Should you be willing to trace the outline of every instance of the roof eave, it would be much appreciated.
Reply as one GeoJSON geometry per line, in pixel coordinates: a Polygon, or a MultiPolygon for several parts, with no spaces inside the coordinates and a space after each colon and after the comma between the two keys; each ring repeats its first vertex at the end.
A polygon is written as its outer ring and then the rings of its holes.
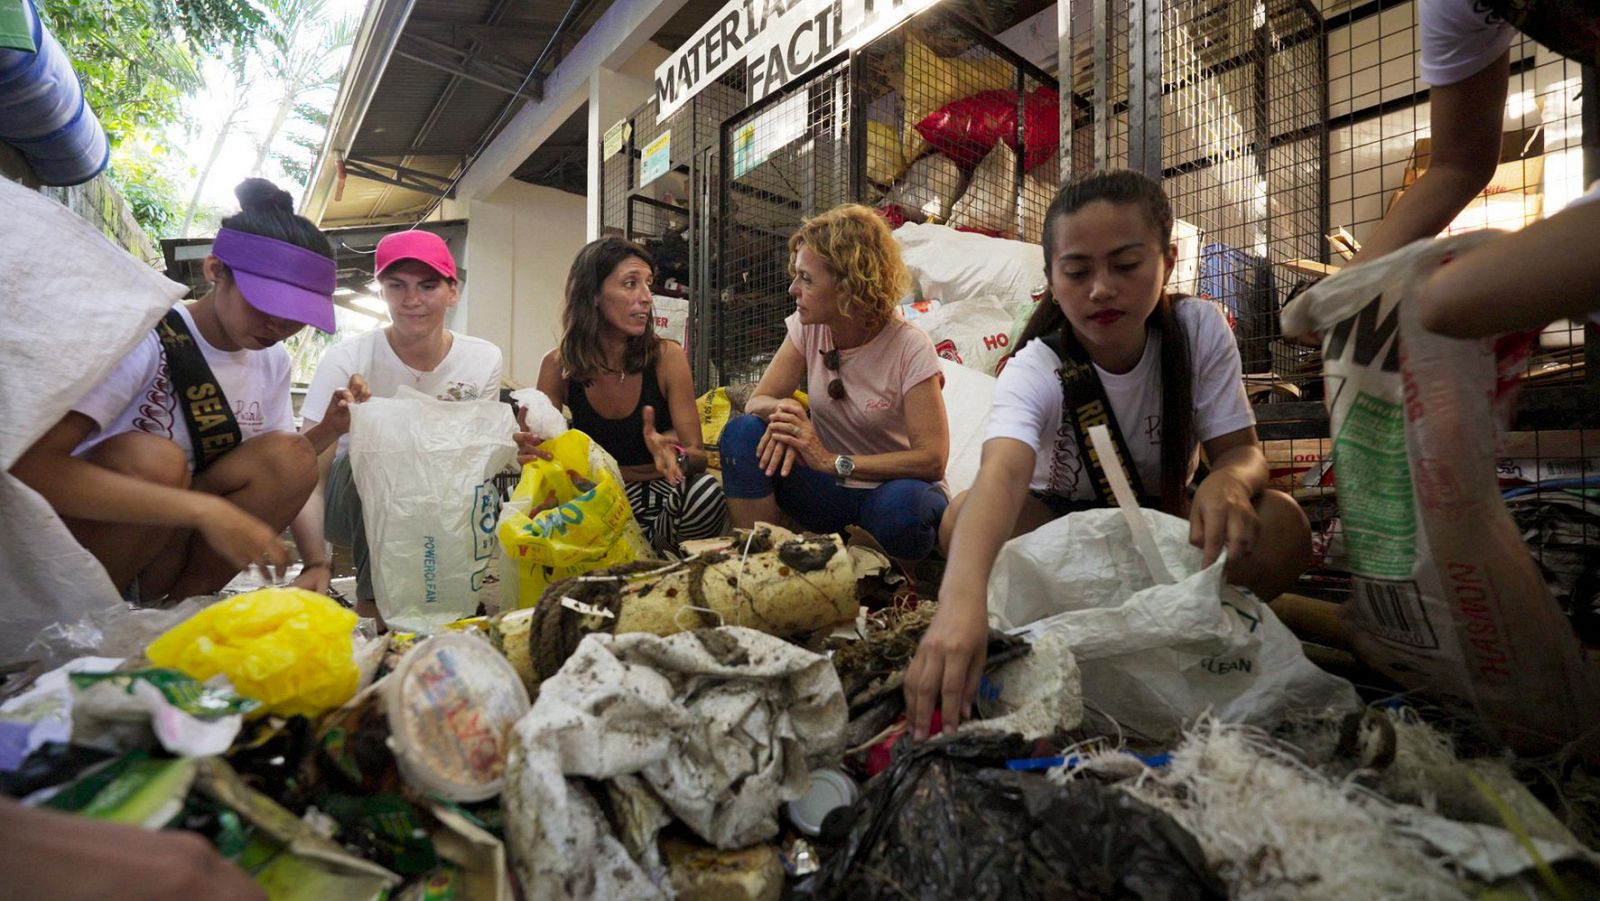
{"type": "Polygon", "coordinates": [[[337,161],[349,153],[416,0],[369,0],[367,8],[339,89],[325,138],[302,201],[302,214],[320,226],[332,194],[337,173],[337,161]]]}

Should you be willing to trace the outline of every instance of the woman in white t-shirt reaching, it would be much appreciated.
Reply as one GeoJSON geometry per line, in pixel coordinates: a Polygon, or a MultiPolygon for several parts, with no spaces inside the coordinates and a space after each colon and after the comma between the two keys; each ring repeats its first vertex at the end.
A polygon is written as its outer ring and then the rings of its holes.
{"type": "MultiPolygon", "coordinates": [[[[127,597],[147,602],[216,592],[241,570],[256,565],[269,575],[290,562],[278,535],[301,508],[315,483],[315,457],[308,442],[294,432],[288,355],[280,343],[307,325],[332,332],[336,267],[328,240],[307,220],[294,214],[292,197],[263,179],[248,179],[235,190],[243,211],[224,220],[202,268],[212,287],[199,301],[178,305],[12,467],[12,473],[44,497],[127,597]]],[[[321,542],[297,529],[293,535],[308,567],[322,561],[321,542]]]]}
{"type": "Polygon", "coordinates": [[[917,740],[927,737],[933,711],[941,710],[944,730],[955,730],[975,699],[987,643],[987,582],[999,549],[1008,539],[1035,529],[1074,507],[1112,502],[1097,465],[1082,445],[1089,426],[1107,422],[1118,437],[1118,455],[1132,462],[1129,478],[1150,505],[1190,519],[1190,542],[1201,549],[1208,567],[1227,549],[1226,578],[1268,600],[1288,587],[1310,562],[1310,530],[1305,516],[1290,496],[1267,489],[1268,471],[1244,392],[1238,350],[1219,311],[1205,300],[1177,300],[1165,292],[1176,258],[1171,204],[1157,183],[1138,173],[1123,171],[1090,175],[1064,185],[1047,212],[1043,236],[1050,297],[1027,324],[1015,355],[998,379],[978,477],[946,516],[949,561],[938,596],[941,605],[904,678],[909,720],[917,740]],[[1210,470],[1191,495],[1187,492],[1203,447],[1210,470]]]}
{"type": "MultiPolygon", "coordinates": [[[[329,348],[319,363],[301,408],[302,429],[319,456],[321,479],[297,522],[321,540],[324,534],[336,545],[350,548],[357,571],[357,612],[365,616],[376,616],[375,596],[360,497],[356,490],[347,452],[351,405],[372,397],[393,397],[402,385],[446,401],[493,399],[499,394],[503,355],[494,343],[446,329],[445,318],[459,300],[458,269],[445,241],[429,231],[412,230],[385,235],[375,250],[375,270],[392,323],[329,348]]],[[[326,571],[319,586],[308,586],[326,591],[326,571]]]]}

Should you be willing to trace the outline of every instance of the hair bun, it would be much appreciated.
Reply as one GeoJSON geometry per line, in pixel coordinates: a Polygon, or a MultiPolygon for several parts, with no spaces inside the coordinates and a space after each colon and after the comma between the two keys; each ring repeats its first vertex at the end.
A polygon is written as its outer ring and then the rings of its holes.
{"type": "Polygon", "coordinates": [[[266,179],[253,177],[245,180],[236,187],[234,192],[243,212],[251,212],[277,210],[294,214],[294,202],[292,196],[266,179]]]}

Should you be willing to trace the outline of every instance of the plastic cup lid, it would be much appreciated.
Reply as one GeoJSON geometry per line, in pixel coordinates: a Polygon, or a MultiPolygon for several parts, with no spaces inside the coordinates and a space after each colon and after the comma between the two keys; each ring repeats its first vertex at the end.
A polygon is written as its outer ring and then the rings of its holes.
{"type": "Polygon", "coordinates": [[[798,829],[809,835],[817,835],[826,816],[835,809],[852,805],[859,796],[859,788],[849,776],[835,769],[820,769],[810,772],[810,787],[802,797],[788,803],[787,808],[790,819],[798,829]]]}
{"type": "Polygon", "coordinates": [[[505,764],[512,726],[531,709],[528,694],[514,668],[484,639],[468,634],[440,634],[418,643],[385,680],[384,699],[391,735],[389,742],[403,776],[419,790],[460,802],[485,800],[499,793],[504,783],[505,764]]]}

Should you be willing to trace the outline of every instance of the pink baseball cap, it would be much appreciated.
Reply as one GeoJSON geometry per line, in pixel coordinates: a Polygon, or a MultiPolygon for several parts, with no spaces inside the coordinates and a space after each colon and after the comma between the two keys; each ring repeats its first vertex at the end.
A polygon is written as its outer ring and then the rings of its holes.
{"type": "Polygon", "coordinates": [[[445,278],[457,279],[457,266],[445,241],[433,232],[414,229],[385,235],[377,244],[375,259],[375,272],[380,276],[394,264],[406,260],[415,260],[428,266],[445,278]]]}

